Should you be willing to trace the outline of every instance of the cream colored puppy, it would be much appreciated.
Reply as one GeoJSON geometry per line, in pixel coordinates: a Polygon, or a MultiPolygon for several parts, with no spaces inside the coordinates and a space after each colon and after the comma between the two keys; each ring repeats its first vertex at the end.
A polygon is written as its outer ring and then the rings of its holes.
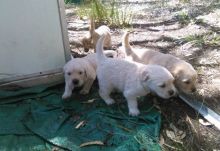
{"type": "MultiPolygon", "coordinates": [[[[72,94],[72,90],[77,87],[82,87],[80,94],[88,94],[93,83],[96,77],[96,67],[97,69],[96,60],[96,54],[92,53],[94,54],[89,54],[86,56],[82,58],[73,58],[68,62],[67,62],[63,68],[65,81],[65,89],[62,99],[66,99],[70,97],[72,94]]],[[[104,52],[108,57],[112,57],[116,56],[116,52],[111,50],[107,50],[104,52]]]]}
{"type": "Polygon", "coordinates": [[[180,59],[174,56],[169,54],[165,54],[155,51],[152,50],[138,49],[137,50],[132,48],[129,43],[129,32],[125,32],[124,36],[123,37],[122,48],[125,52],[126,56],[126,58],[140,63],[149,64],[155,64],[163,66],[169,70],[174,77],[175,79],[175,87],[179,90],[186,93],[191,93],[197,90],[196,89],[197,74],[192,65],[183,60],[180,59]]]}
{"type": "Polygon", "coordinates": [[[171,97],[175,95],[176,90],[173,84],[174,78],[167,69],[161,66],[155,65],[145,65],[143,64],[116,58],[107,58],[103,53],[103,42],[105,37],[104,35],[98,40],[96,48],[97,52],[96,51],[97,59],[97,76],[99,84],[99,93],[100,95],[108,105],[113,104],[115,101],[110,97],[110,93],[114,90],[118,90],[122,92],[126,99],[128,104],[129,114],[135,116],[139,114],[138,105],[136,100],[138,96],[143,96],[151,92],[154,92],[161,97],[166,99],[171,97]]]}
{"type": "Polygon", "coordinates": [[[108,49],[111,48],[112,44],[111,37],[110,28],[104,25],[100,26],[99,28],[95,29],[95,24],[93,19],[91,16],[90,22],[90,26],[88,35],[87,35],[81,40],[85,51],[87,52],[91,48],[95,49],[96,44],[101,35],[105,34],[106,36],[106,38],[104,42],[104,47],[108,49]]]}

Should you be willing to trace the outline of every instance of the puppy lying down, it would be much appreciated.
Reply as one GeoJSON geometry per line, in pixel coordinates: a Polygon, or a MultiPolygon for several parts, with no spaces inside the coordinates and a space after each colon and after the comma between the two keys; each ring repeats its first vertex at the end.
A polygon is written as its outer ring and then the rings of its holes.
{"type": "MultiPolygon", "coordinates": [[[[73,58],[69,61],[67,62],[63,68],[64,75],[65,81],[65,89],[62,99],[66,99],[70,97],[72,94],[72,90],[77,87],[82,87],[80,94],[88,94],[93,83],[96,77],[96,67],[97,69],[96,60],[96,55],[94,52],[93,54],[89,54],[86,56],[82,58],[73,58]]],[[[110,57],[114,57],[116,56],[116,52],[112,50],[107,50],[104,52],[106,56],[110,57]]]]}
{"type": "Polygon", "coordinates": [[[91,17],[90,22],[90,26],[88,35],[87,35],[81,40],[85,51],[88,52],[90,48],[93,48],[95,51],[95,47],[97,42],[101,35],[105,34],[106,36],[106,38],[104,42],[104,47],[108,49],[111,48],[112,44],[111,37],[110,28],[105,25],[103,25],[99,27],[96,30],[95,28],[95,24],[93,18],[94,17],[91,17]]]}
{"type": "Polygon", "coordinates": [[[122,43],[122,50],[125,51],[126,57],[127,59],[139,62],[139,63],[148,64],[155,64],[160,65],[168,69],[174,77],[175,79],[175,86],[178,90],[183,92],[186,93],[190,93],[196,91],[196,88],[197,74],[193,67],[188,63],[172,55],[168,54],[164,54],[156,51],[150,50],[140,49],[136,49],[136,50],[131,47],[129,43],[129,32],[125,32],[122,43]]]}
{"type": "Polygon", "coordinates": [[[97,59],[97,76],[99,84],[99,94],[108,105],[112,104],[115,102],[111,97],[110,99],[110,94],[113,90],[117,90],[122,92],[126,99],[128,104],[129,114],[135,116],[139,114],[138,106],[136,98],[139,96],[144,96],[150,92],[154,92],[161,97],[166,99],[171,97],[175,95],[176,90],[173,84],[174,78],[167,69],[161,66],[157,65],[146,65],[130,61],[127,61],[123,59],[111,58],[107,58],[103,53],[103,42],[105,37],[104,35],[98,40],[96,48],[97,52],[96,51],[97,59]]]}

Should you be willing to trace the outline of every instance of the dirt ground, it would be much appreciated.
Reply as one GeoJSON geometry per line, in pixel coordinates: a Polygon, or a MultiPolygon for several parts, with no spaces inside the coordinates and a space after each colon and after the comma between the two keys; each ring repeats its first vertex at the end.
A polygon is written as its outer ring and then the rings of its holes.
{"type": "MultiPolygon", "coordinates": [[[[192,64],[197,71],[199,76],[198,81],[198,87],[197,92],[192,96],[203,103],[219,114],[220,114],[220,50],[220,3],[205,2],[205,4],[201,3],[185,4],[180,5],[177,1],[169,1],[165,4],[161,5],[158,1],[137,1],[133,2],[129,2],[129,6],[135,9],[131,27],[129,28],[134,31],[130,36],[130,43],[135,47],[150,49],[166,53],[172,54],[181,58],[192,64]],[[179,15],[183,12],[188,16],[179,15]]],[[[214,126],[206,121],[195,111],[181,100],[178,98],[173,99],[170,101],[165,101],[153,96],[149,96],[162,115],[162,123],[160,143],[163,150],[193,150],[215,151],[220,150],[220,131],[214,126]]],[[[66,12],[68,27],[68,33],[71,45],[72,54],[76,57],[79,57],[86,54],[81,46],[77,46],[72,42],[82,37],[88,32],[89,23],[89,19],[80,20],[76,13],[76,6],[72,5],[68,5],[66,8],[66,12]]],[[[117,49],[121,44],[121,38],[123,34],[123,28],[111,28],[113,45],[117,49]]]]}

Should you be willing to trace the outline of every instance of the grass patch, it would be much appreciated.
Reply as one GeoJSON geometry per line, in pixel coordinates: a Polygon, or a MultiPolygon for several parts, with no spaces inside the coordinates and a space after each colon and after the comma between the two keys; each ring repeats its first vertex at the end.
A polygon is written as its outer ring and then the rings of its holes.
{"type": "Polygon", "coordinates": [[[180,3],[185,3],[183,4],[187,3],[190,3],[192,1],[190,0],[179,0],[180,3]]]}
{"type": "Polygon", "coordinates": [[[121,27],[127,27],[131,24],[133,16],[133,14],[130,6],[121,7],[116,0],[114,0],[110,2],[103,3],[99,0],[92,0],[88,3],[83,3],[77,7],[77,15],[81,18],[87,17],[88,18],[89,18],[91,14],[95,20],[97,24],[106,24],[110,26],[121,27]]]}
{"type": "Polygon", "coordinates": [[[183,11],[179,12],[179,14],[177,16],[177,18],[180,24],[182,25],[186,25],[190,23],[191,21],[191,19],[187,12],[183,11]]]}
{"type": "Polygon", "coordinates": [[[211,32],[204,34],[200,35],[194,34],[196,35],[190,35],[184,38],[184,41],[193,43],[194,45],[199,46],[207,46],[216,47],[220,46],[220,35],[215,32],[211,32]]]}
{"type": "Polygon", "coordinates": [[[79,4],[83,2],[86,3],[87,3],[91,0],[64,0],[64,3],[67,4],[79,4]]]}

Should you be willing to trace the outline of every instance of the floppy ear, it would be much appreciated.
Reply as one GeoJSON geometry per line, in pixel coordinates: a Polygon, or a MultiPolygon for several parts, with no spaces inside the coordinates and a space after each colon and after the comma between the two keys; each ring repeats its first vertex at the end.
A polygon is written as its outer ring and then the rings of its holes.
{"type": "Polygon", "coordinates": [[[92,65],[91,66],[88,62],[87,64],[86,62],[84,71],[85,73],[85,77],[89,79],[95,79],[96,77],[96,72],[92,65]]]}
{"type": "Polygon", "coordinates": [[[88,75],[86,69],[84,69],[84,74],[87,79],[88,77],[88,75]]]}
{"type": "Polygon", "coordinates": [[[175,79],[179,78],[179,76],[180,78],[183,71],[178,67],[175,69],[174,69],[172,73],[175,79]]]}
{"type": "Polygon", "coordinates": [[[67,67],[65,66],[67,66],[66,63],[63,67],[63,73],[65,73],[67,67]]]}
{"type": "Polygon", "coordinates": [[[141,79],[142,81],[146,81],[149,80],[150,76],[149,77],[149,72],[145,70],[144,69],[141,73],[141,79]]]}
{"type": "Polygon", "coordinates": [[[75,59],[74,58],[72,54],[71,55],[71,60],[75,59]]]}

